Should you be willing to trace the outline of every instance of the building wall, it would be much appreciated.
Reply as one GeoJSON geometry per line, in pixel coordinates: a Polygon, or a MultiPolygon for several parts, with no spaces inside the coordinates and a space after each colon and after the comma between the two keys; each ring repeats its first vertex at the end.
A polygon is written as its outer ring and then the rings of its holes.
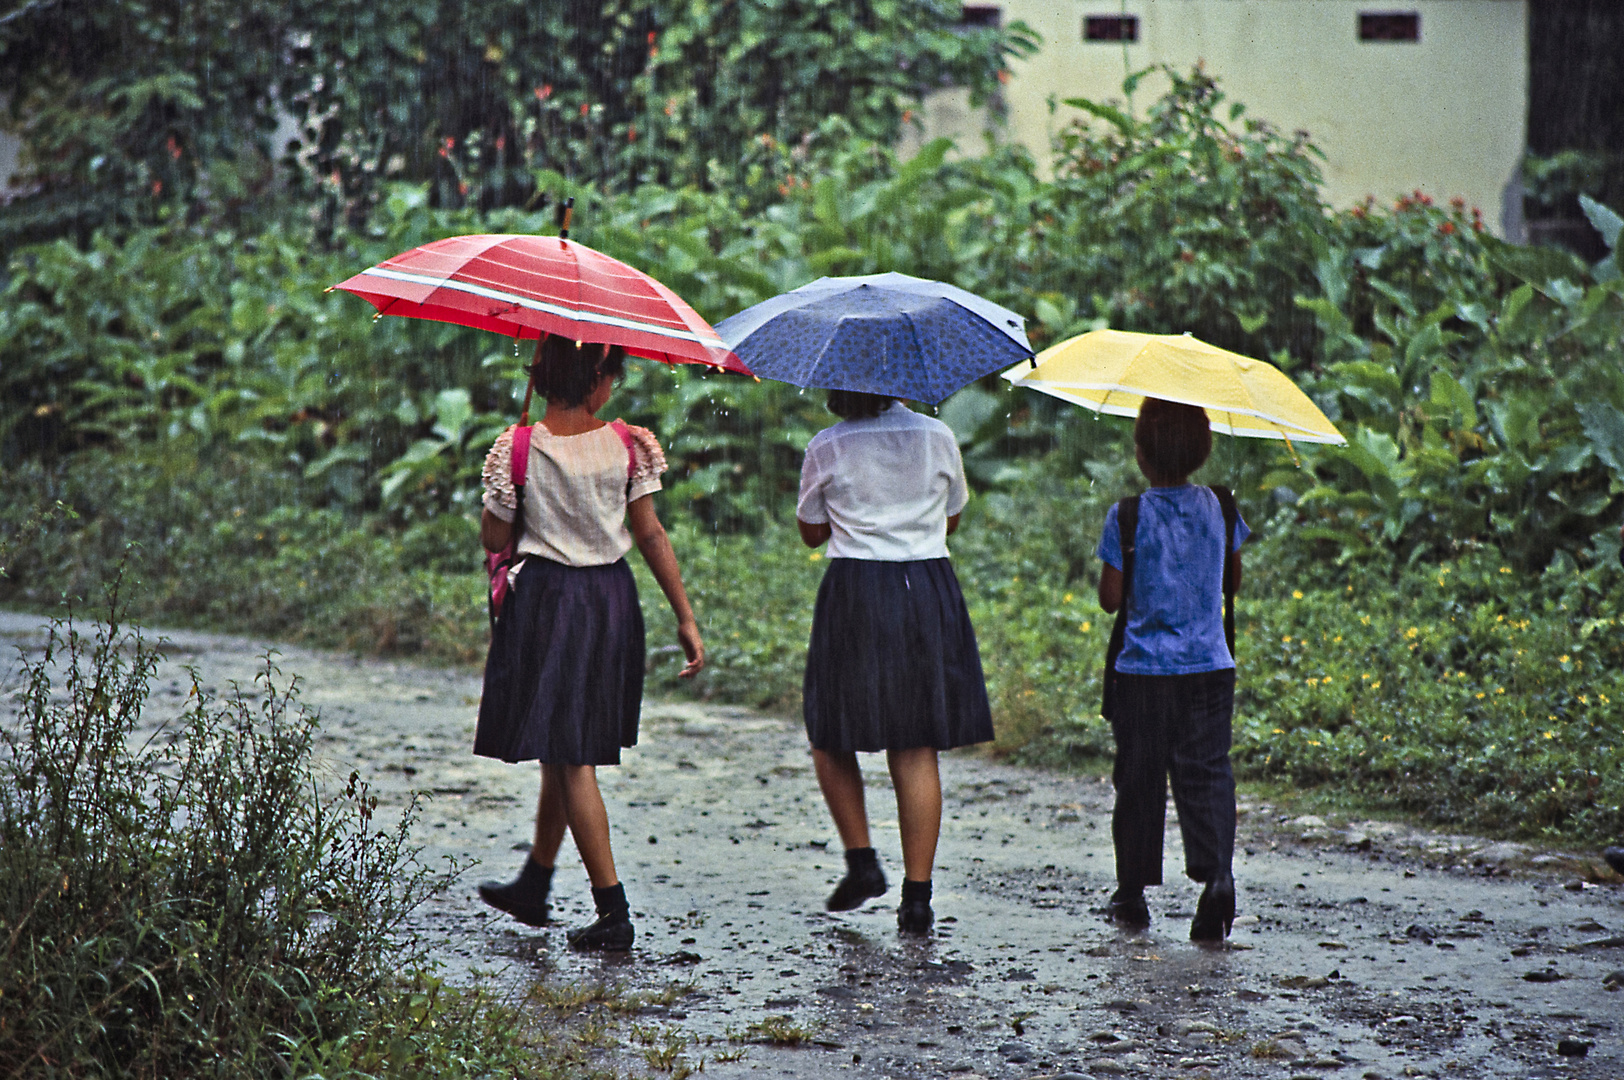
{"type": "MultiPolygon", "coordinates": [[[[1044,37],[1040,53],[1016,65],[1005,91],[1010,135],[1044,157],[1051,135],[1081,112],[1062,105],[1051,115],[1048,98],[1121,99],[1124,72],[1164,63],[1184,70],[1202,60],[1231,100],[1287,132],[1306,128],[1324,154],[1324,193],[1330,203],[1343,208],[1371,195],[1384,202],[1418,189],[1436,198],[1463,197],[1503,233],[1506,192],[1516,176],[1525,144],[1528,85],[1528,0],[1002,0],[1002,21],[1024,20],[1044,37]],[[1418,12],[1420,42],[1361,42],[1357,30],[1359,13],[1418,12]],[[1083,41],[1086,16],[1137,16],[1139,40],[1132,44],[1083,41]]],[[[1141,83],[1131,104],[1141,112],[1167,85],[1153,76],[1141,83]]],[[[959,142],[968,151],[980,138],[966,129],[959,142]]]]}

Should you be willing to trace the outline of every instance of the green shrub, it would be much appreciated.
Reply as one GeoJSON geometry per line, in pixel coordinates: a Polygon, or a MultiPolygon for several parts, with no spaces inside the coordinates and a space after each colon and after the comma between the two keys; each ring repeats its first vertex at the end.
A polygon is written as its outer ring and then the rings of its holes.
{"type": "Polygon", "coordinates": [[[342,790],[320,797],[309,761],[317,721],[298,706],[295,690],[269,659],[254,685],[213,700],[195,678],[179,717],[159,723],[149,709],[159,650],[123,622],[115,581],[106,618],[90,634],[72,620],[54,623],[41,653],[25,656],[15,713],[3,730],[6,753],[0,763],[0,926],[9,944],[0,954],[0,1068],[8,1075],[204,1076],[414,1074],[425,1064],[437,1075],[467,1075],[520,1059],[477,1014],[494,1005],[485,995],[448,989],[428,975],[424,946],[406,932],[405,917],[438,883],[412,859],[409,812],[392,825],[375,819],[376,800],[354,774],[342,790]]]}

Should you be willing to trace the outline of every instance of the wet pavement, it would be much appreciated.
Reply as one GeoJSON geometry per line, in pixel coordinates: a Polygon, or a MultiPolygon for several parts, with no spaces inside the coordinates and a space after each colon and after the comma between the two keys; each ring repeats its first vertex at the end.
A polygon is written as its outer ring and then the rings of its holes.
{"type": "MultiPolygon", "coordinates": [[[[451,978],[487,971],[504,983],[602,981],[644,992],[682,985],[671,1004],[643,1008],[622,1047],[597,1051],[605,1065],[649,1073],[637,1043],[686,1046],[684,1061],[709,1076],[994,1077],[1621,1077],[1624,1061],[1624,885],[1581,856],[1373,822],[1331,823],[1245,800],[1236,869],[1241,911],[1228,948],[1195,947],[1186,937],[1199,886],[1181,879],[1178,832],[1169,813],[1166,886],[1149,892],[1153,926],[1146,934],[1118,933],[1097,913],[1112,887],[1108,782],[1028,770],[960,752],[943,757],[944,825],[935,884],[936,933],[924,940],[898,937],[894,911],[901,870],[894,804],[879,756],[865,757],[871,823],[893,891],[855,914],[827,915],[820,905],[844,865],[797,721],[745,709],[647,701],[640,742],[620,768],[599,771],[639,939],[628,957],[577,956],[564,948],[563,929],[589,920],[590,894],[577,858],[566,842],[555,884],[555,926],[532,930],[478,904],[472,882],[512,876],[530,835],[537,771],[470,755],[478,676],[285,648],[277,663],[302,679],[302,702],[322,715],[321,770],[336,783],[358,768],[387,807],[427,792],[415,834],[430,866],[448,857],[485,861],[419,916],[451,978]],[[752,1041],[765,1033],[800,1041],[790,1048],[752,1041]]],[[[177,631],[152,701],[182,705],[191,664],[214,690],[253,680],[263,643],[177,631]]],[[[35,638],[38,619],[0,612],[0,693],[15,685],[13,649],[35,638]]]]}

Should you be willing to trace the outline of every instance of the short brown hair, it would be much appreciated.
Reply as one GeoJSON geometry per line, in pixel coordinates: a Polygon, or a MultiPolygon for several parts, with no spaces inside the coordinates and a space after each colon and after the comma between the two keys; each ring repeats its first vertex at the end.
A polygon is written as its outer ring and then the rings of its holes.
{"type": "Polygon", "coordinates": [[[543,342],[538,359],[531,369],[536,392],[546,399],[560,401],[569,406],[582,405],[602,376],[617,377],[624,371],[625,352],[622,346],[591,342],[579,342],[565,336],[551,335],[543,342]]]}
{"type": "Polygon", "coordinates": [[[845,420],[850,420],[876,417],[898,399],[892,396],[837,389],[832,389],[828,392],[827,409],[845,420]]]}
{"type": "Polygon", "coordinates": [[[1208,417],[1202,407],[1147,397],[1140,407],[1134,430],[1135,444],[1141,455],[1146,476],[1154,483],[1165,483],[1187,478],[1207,460],[1211,450],[1212,439],[1208,417]]]}

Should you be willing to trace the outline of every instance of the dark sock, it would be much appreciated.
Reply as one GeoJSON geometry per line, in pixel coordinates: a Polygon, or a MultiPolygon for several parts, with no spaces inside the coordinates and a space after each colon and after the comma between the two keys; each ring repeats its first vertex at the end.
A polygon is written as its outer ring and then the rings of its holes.
{"type": "Polygon", "coordinates": [[[622,882],[605,888],[592,888],[592,894],[596,911],[600,916],[628,910],[629,906],[622,882]]]}
{"type": "Polygon", "coordinates": [[[849,872],[857,872],[869,868],[877,867],[877,852],[872,846],[862,848],[849,848],[845,850],[845,857],[849,872]]]}
{"type": "Polygon", "coordinates": [[[928,879],[924,881],[916,881],[905,878],[902,883],[901,899],[904,904],[913,901],[922,901],[928,903],[932,897],[932,882],[928,879]]]}

